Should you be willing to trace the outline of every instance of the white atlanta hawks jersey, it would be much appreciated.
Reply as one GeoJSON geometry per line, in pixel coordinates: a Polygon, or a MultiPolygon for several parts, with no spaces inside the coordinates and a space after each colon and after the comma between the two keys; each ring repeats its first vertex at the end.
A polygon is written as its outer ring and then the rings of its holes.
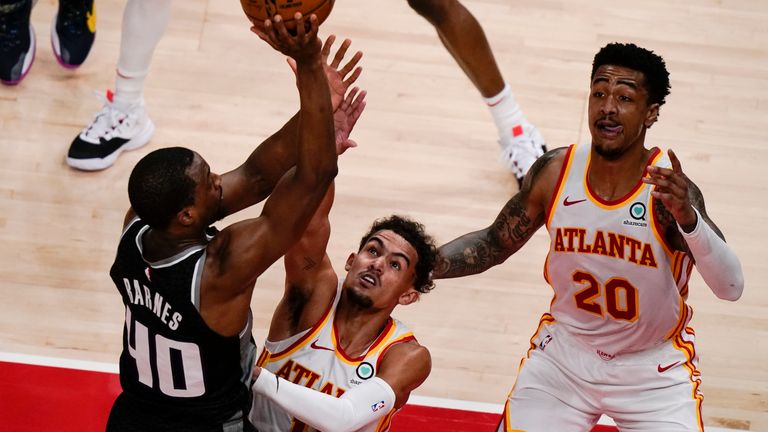
{"type": "MultiPolygon", "coordinates": [[[[306,331],[279,342],[266,341],[257,364],[284,379],[338,397],[342,396],[346,390],[361,384],[376,375],[380,362],[388,348],[395,344],[415,339],[412,332],[398,320],[390,318],[380,335],[361,356],[354,358],[347,355],[340,346],[334,324],[334,316],[342,291],[340,287],[332,304],[319,322],[306,331]]],[[[266,398],[255,395],[251,417],[254,424],[260,432],[310,432],[316,430],[294,418],[266,398]]],[[[388,431],[393,417],[396,412],[392,407],[385,407],[391,411],[379,421],[359,429],[360,432],[381,432],[388,431]]]]}
{"type": "MultiPolygon", "coordinates": [[[[550,311],[555,320],[566,327],[569,332],[595,349],[602,358],[611,359],[618,353],[639,351],[656,345],[679,333],[690,319],[691,311],[686,304],[687,286],[693,263],[685,253],[675,251],[668,245],[654,216],[654,204],[650,192],[653,187],[640,181],[628,194],[614,201],[603,200],[591,189],[588,178],[591,145],[569,147],[552,201],[547,212],[547,227],[552,241],[544,269],[544,277],[554,290],[550,311]]],[[[654,147],[647,164],[665,167],[670,167],[669,157],[654,147]]]]}

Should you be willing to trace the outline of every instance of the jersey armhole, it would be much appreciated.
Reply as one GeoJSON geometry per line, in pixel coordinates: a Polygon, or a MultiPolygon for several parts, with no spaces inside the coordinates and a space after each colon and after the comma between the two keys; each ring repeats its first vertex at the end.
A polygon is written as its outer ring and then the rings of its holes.
{"type": "Polygon", "coordinates": [[[568,147],[553,193],[549,203],[545,210],[546,223],[544,224],[548,230],[553,215],[556,208],[559,197],[562,193],[572,162],[576,147],[577,145],[573,144],[568,147]]]}

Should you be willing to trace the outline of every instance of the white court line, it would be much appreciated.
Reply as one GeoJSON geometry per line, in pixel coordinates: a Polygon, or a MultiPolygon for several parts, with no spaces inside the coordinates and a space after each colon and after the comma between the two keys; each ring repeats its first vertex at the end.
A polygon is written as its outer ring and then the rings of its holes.
{"type": "Polygon", "coordinates": [[[34,355],[4,352],[0,351],[0,361],[10,362],[42,366],[58,367],[98,372],[112,373],[119,374],[119,368],[117,364],[79,360],[60,358],[47,357],[34,355]]]}
{"type": "MultiPolygon", "coordinates": [[[[0,361],[43,366],[57,367],[118,374],[119,369],[117,364],[70,359],[58,358],[16,353],[0,352],[0,361]]],[[[408,403],[414,405],[488,413],[501,414],[504,408],[502,404],[496,404],[452,399],[423,396],[412,394],[409,399],[408,403]]],[[[706,427],[707,432],[740,432],[736,430],[712,427],[706,427]]],[[[611,418],[602,415],[598,423],[602,425],[616,425],[611,418]]]]}

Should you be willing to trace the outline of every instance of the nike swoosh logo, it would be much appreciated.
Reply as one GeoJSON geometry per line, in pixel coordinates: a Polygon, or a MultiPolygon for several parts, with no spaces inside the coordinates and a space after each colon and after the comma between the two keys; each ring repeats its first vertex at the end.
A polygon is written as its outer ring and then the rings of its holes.
{"type": "Polygon", "coordinates": [[[580,203],[586,201],[586,199],[582,199],[573,201],[569,201],[570,196],[568,196],[564,199],[563,204],[565,206],[569,206],[580,203]]]}
{"type": "Polygon", "coordinates": [[[321,350],[335,351],[334,349],[322,346],[317,345],[317,340],[314,340],[310,346],[312,349],[321,350]]]}
{"type": "Polygon", "coordinates": [[[657,368],[658,372],[661,373],[662,373],[675,366],[679,364],[680,363],[679,361],[671,364],[663,367],[663,366],[659,364],[657,368]]]}

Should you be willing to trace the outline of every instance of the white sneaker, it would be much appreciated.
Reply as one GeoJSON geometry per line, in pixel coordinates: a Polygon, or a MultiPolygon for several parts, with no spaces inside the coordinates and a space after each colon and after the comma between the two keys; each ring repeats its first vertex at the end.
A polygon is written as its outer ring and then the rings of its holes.
{"type": "Polygon", "coordinates": [[[500,159],[503,164],[512,171],[517,179],[519,185],[522,185],[523,178],[535,161],[547,151],[546,145],[543,136],[535,126],[526,121],[509,129],[510,134],[500,137],[499,144],[502,148],[500,159]]]}
{"type": "Polygon", "coordinates": [[[107,97],[99,96],[103,101],[103,107],[94,117],[91,123],[75,139],[70,146],[66,160],[68,165],[77,169],[89,171],[103,170],[111,166],[122,151],[138,149],[146,144],[153,135],[155,128],[154,124],[147,115],[142,103],[127,107],[120,107],[113,102],[112,91],[107,91],[107,97]]]}

